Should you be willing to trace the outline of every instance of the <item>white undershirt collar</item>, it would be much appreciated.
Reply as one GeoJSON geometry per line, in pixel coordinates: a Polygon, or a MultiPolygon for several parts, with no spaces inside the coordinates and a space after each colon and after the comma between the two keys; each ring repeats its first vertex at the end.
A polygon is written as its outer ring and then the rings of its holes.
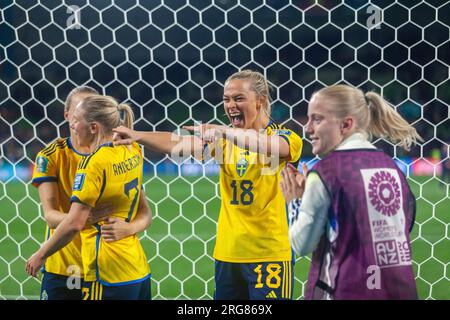
{"type": "Polygon", "coordinates": [[[359,149],[376,149],[376,148],[372,143],[368,141],[364,134],[357,132],[358,133],[354,133],[347,138],[341,142],[335,150],[340,150],[359,149]]]}

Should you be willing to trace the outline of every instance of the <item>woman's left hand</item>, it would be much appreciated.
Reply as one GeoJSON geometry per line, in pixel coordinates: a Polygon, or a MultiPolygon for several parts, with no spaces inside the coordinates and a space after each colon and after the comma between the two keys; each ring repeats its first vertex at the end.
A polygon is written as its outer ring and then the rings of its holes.
{"type": "Polygon", "coordinates": [[[308,170],[306,163],[302,163],[303,174],[299,173],[295,167],[292,164],[288,163],[281,173],[282,178],[280,183],[280,187],[285,199],[288,203],[297,198],[301,198],[304,192],[305,187],[306,177],[308,170]]]}
{"type": "Polygon", "coordinates": [[[209,124],[200,124],[202,125],[192,126],[183,126],[183,128],[194,133],[194,134],[198,134],[203,141],[207,143],[213,142],[214,141],[226,131],[229,127],[223,125],[209,124]]]}
{"type": "Polygon", "coordinates": [[[101,227],[101,235],[103,239],[107,242],[111,242],[115,241],[120,240],[133,234],[132,225],[124,220],[116,217],[109,217],[103,221],[105,222],[101,227]]]}

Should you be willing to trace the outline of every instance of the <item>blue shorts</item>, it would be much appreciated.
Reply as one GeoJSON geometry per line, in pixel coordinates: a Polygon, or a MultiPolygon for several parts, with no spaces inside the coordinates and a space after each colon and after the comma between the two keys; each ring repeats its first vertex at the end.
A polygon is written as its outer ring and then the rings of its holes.
{"type": "Polygon", "coordinates": [[[80,280],[80,284],[78,288],[69,288],[68,283],[69,278],[70,277],[47,272],[43,272],[44,275],[42,280],[40,298],[42,300],[82,300],[82,290],[81,286],[82,280],[80,280]]]}
{"type": "Polygon", "coordinates": [[[224,262],[216,260],[215,265],[215,288],[214,299],[219,300],[268,300],[275,299],[279,300],[292,298],[293,273],[293,263],[289,261],[250,263],[234,263],[224,262]]]}
{"type": "Polygon", "coordinates": [[[125,285],[104,285],[97,281],[91,282],[83,282],[83,300],[151,300],[151,287],[150,276],[144,280],[139,282],[125,285]]]}

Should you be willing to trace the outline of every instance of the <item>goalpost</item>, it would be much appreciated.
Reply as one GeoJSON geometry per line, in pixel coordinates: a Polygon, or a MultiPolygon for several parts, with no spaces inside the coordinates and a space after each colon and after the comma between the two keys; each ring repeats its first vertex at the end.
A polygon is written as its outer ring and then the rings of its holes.
{"type": "MultiPolygon", "coordinates": [[[[426,141],[407,154],[387,140],[379,139],[374,144],[389,153],[404,170],[417,199],[417,215],[412,237],[414,267],[420,299],[450,299],[450,214],[449,181],[444,181],[441,175],[450,140],[449,104],[450,100],[450,43],[449,39],[450,3],[440,0],[426,1],[236,0],[114,0],[67,0],[63,2],[15,0],[0,3],[0,299],[35,299],[39,296],[40,281],[27,276],[24,270],[25,262],[44,240],[44,220],[36,189],[30,185],[30,173],[37,151],[59,136],[68,136],[68,125],[64,122],[62,105],[69,91],[76,86],[88,85],[131,104],[136,115],[135,128],[142,130],[172,130],[198,122],[227,122],[222,105],[222,84],[231,73],[244,68],[257,69],[267,76],[272,86],[272,117],[278,122],[298,132],[305,142],[302,159],[314,163],[308,138],[304,133],[308,100],[314,91],[324,86],[345,82],[364,89],[382,93],[417,130],[426,141]]],[[[214,262],[211,258],[220,204],[216,164],[180,163],[143,148],[146,160],[144,186],[154,215],[152,227],[140,236],[152,269],[152,290],[154,299],[211,299],[214,288],[214,262]]],[[[297,260],[295,268],[294,299],[303,297],[309,265],[309,257],[297,260]]]]}

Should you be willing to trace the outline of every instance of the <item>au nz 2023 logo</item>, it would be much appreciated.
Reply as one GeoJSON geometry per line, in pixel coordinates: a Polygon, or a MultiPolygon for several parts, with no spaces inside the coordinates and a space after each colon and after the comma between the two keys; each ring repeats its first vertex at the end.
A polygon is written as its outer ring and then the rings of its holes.
{"type": "Polygon", "coordinates": [[[386,216],[391,216],[395,215],[399,212],[400,206],[400,199],[401,195],[400,191],[400,187],[396,180],[389,172],[385,171],[381,171],[375,173],[371,178],[369,184],[369,195],[371,203],[377,211],[381,213],[386,216]]]}
{"type": "Polygon", "coordinates": [[[41,173],[45,173],[47,172],[48,160],[47,158],[42,156],[38,156],[36,160],[36,168],[37,172],[41,173]]]}

